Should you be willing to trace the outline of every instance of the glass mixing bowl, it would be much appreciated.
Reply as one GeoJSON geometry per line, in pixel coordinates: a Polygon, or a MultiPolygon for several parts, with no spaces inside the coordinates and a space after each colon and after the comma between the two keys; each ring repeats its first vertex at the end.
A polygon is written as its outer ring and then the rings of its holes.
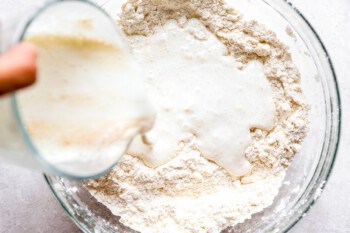
{"type": "MultiPolygon", "coordinates": [[[[303,16],[287,2],[274,0],[246,1],[241,0],[234,3],[237,8],[249,19],[257,19],[276,32],[278,37],[290,47],[294,61],[302,74],[302,86],[307,100],[311,106],[310,115],[310,129],[300,152],[295,158],[280,189],[279,193],[272,205],[261,212],[253,215],[251,219],[230,229],[227,229],[223,232],[286,232],[300,220],[319,197],[330,173],[335,159],[339,141],[341,112],[339,94],[334,70],[326,49],[312,27],[303,16]]],[[[81,182],[54,176],[44,175],[47,181],[57,199],[75,223],[85,232],[136,232],[120,224],[118,217],[114,216],[106,207],[96,201],[83,186],[81,182]]],[[[117,0],[113,0],[104,5],[107,12],[114,12],[116,2],[121,3],[117,0]]]]}

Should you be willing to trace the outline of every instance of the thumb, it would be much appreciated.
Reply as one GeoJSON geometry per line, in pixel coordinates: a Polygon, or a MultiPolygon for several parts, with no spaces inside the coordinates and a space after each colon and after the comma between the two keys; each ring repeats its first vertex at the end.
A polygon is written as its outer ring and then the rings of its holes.
{"type": "Polygon", "coordinates": [[[35,82],[36,74],[36,62],[37,52],[36,48],[32,45],[26,42],[21,43],[13,47],[7,52],[0,56],[0,95],[15,91],[19,89],[27,86],[35,82]]]}

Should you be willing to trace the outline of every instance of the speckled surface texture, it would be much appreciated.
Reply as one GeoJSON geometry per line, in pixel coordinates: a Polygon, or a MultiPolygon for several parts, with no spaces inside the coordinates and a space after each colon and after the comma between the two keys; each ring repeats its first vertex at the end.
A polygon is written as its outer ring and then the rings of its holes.
{"type": "MultiPolygon", "coordinates": [[[[350,52],[350,0],[344,0],[290,0],[305,16],[314,27],[327,47],[334,64],[338,78],[341,93],[343,110],[343,120],[342,137],[337,160],[329,181],[321,197],[314,206],[306,215],[290,232],[294,233],[304,232],[313,233],[321,233],[326,232],[337,233],[350,232],[350,172],[350,157],[348,153],[350,149],[350,52]]],[[[53,197],[41,174],[9,165],[0,164],[0,232],[8,233],[27,232],[48,232],[55,233],[68,232],[72,233],[81,232],[69,218],[53,197]]],[[[25,12],[26,7],[41,0],[0,0],[0,16],[16,14],[25,12]]]]}

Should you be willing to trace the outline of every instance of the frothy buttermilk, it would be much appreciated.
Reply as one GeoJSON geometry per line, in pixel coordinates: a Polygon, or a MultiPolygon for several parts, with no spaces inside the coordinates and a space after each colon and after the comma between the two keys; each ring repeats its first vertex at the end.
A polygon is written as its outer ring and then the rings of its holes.
{"type": "Polygon", "coordinates": [[[262,65],[258,62],[250,62],[244,70],[238,70],[232,57],[227,55],[227,48],[196,19],[192,19],[182,28],[174,21],[170,21],[154,34],[147,37],[141,37],[135,36],[131,38],[135,53],[148,73],[146,81],[150,94],[151,100],[157,109],[157,117],[154,127],[147,135],[149,146],[139,138],[133,142],[129,151],[131,155],[138,156],[150,167],[156,167],[166,163],[178,155],[185,146],[190,144],[205,157],[223,167],[232,175],[240,176],[249,172],[251,167],[245,156],[245,150],[251,143],[250,129],[255,128],[271,129],[274,125],[275,109],[270,85],[263,73],[262,65]]]}

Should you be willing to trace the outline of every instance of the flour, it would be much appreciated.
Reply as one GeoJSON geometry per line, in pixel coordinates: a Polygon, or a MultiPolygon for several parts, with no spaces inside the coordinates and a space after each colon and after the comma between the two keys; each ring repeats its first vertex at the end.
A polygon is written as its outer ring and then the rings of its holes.
{"type": "MultiPolygon", "coordinates": [[[[196,149],[195,140],[179,141],[179,153],[169,162],[155,168],[148,167],[138,158],[129,154],[124,156],[114,170],[104,177],[86,183],[87,188],[98,200],[109,208],[113,214],[120,216],[120,222],[138,231],[145,232],[217,232],[241,222],[270,205],[277,194],[291,160],[300,149],[302,141],[306,134],[308,122],[308,106],[305,102],[300,85],[300,75],[293,63],[287,47],[277,39],[274,33],[255,21],[246,22],[240,14],[222,1],[206,0],[129,0],[123,7],[123,12],[120,17],[120,23],[128,37],[137,58],[142,62],[140,50],[145,40],[160,31],[173,19],[182,27],[186,27],[191,19],[196,18],[206,27],[206,31],[197,26],[190,32],[196,40],[208,40],[207,31],[213,34],[227,49],[227,56],[234,57],[235,61],[232,65],[242,70],[247,69],[251,61],[260,61],[263,65],[263,72],[271,85],[275,110],[275,123],[272,130],[266,130],[260,127],[251,128],[252,142],[245,152],[245,156],[252,166],[250,173],[241,177],[230,175],[227,170],[208,160],[196,149]]],[[[209,49],[203,46],[203,50],[209,49]]]]}

